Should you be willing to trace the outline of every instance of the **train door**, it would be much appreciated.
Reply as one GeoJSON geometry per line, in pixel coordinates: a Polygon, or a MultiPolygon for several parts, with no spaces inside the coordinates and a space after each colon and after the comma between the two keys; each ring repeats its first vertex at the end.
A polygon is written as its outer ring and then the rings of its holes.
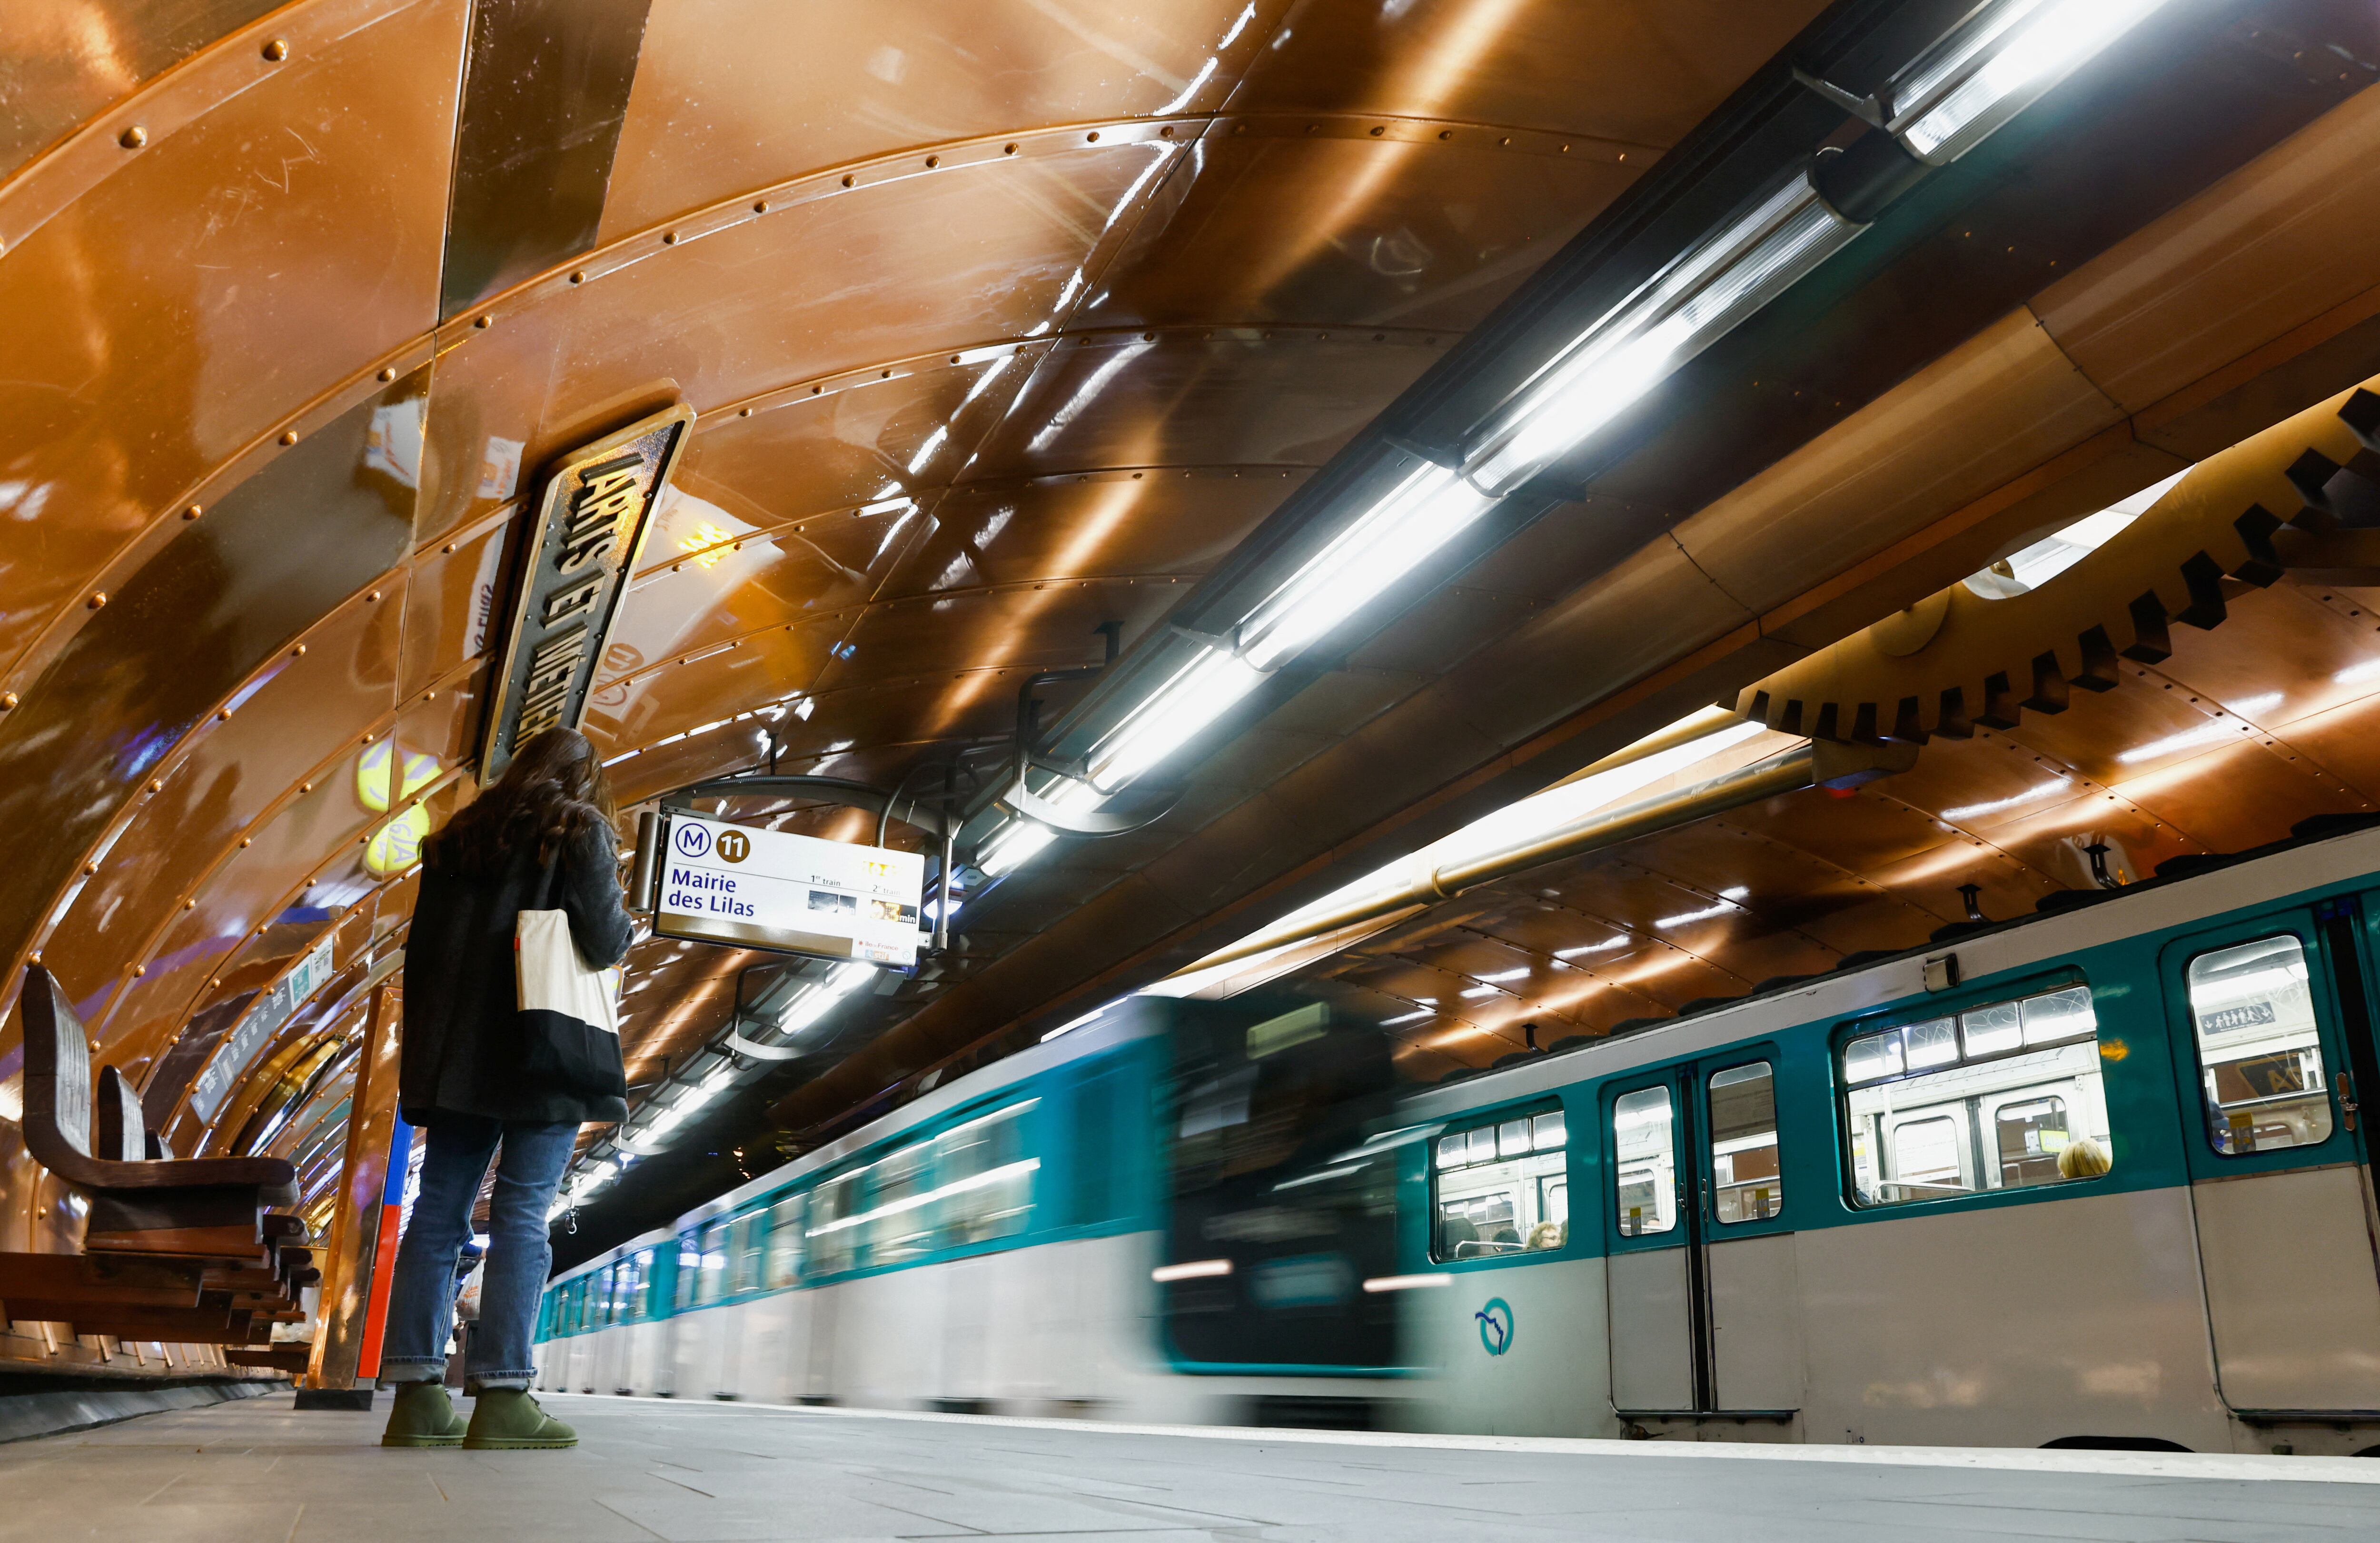
{"type": "Polygon", "coordinates": [[[1802,1359],[1793,1245],[1781,1181],[1773,1053],[1755,1049],[1666,1069],[1619,1084],[1605,1097],[1605,1142],[1612,1185],[1607,1304],[1614,1407],[1623,1417],[1712,1415],[1780,1419],[1796,1411],[1802,1392],[1802,1359]]]}
{"type": "Polygon", "coordinates": [[[2164,985],[2173,1018],[2191,1187],[2220,1391],[2228,1406],[2246,1418],[2380,1410],[2380,1259],[2375,1259],[2372,1149],[2355,1094],[2373,1086],[2374,1029],[2359,908],[2350,901],[2289,910],[2175,941],[2163,953],[2164,985]]]}

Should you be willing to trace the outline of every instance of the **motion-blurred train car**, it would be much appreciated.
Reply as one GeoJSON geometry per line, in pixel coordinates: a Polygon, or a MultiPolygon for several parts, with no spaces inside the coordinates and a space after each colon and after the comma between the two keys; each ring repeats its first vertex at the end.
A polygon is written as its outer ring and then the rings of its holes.
{"type": "Polygon", "coordinates": [[[1659,1024],[1394,1097],[1384,1038],[1316,1002],[1133,999],[556,1279],[545,1297],[540,1385],[603,1392],[1179,1420],[1370,1425],[1491,1433],[2337,1452],[2380,1451],[2380,1213],[2357,1090],[2378,1086],[2373,1012],[2380,834],[2365,819],[2132,887],[2057,895],[2051,914],[1956,929],[1926,950],[1868,958],[1659,1024]]]}

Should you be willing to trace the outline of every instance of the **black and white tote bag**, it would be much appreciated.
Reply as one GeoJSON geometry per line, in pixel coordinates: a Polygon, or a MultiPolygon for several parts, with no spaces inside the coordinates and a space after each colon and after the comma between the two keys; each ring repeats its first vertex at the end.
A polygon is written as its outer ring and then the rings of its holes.
{"type": "Polygon", "coordinates": [[[617,967],[596,969],[585,963],[571,931],[567,911],[560,909],[524,909],[517,914],[516,934],[519,1025],[523,1039],[522,1073],[538,1087],[590,1097],[625,1097],[626,1087],[617,1019],[621,973],[617,967]]]}

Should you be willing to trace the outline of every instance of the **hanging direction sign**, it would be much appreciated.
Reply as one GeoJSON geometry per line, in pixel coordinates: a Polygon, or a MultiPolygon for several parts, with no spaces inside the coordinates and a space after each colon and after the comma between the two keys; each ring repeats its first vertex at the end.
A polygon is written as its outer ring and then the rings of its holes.
{"type": "Polygon", "coordinates": [[[922,854],[828,840],[673,813],[662,821],[655,869],[654,931],[663,936],[907,967],[916,964],[925,869],[922,854]]]}
{"type": "Polygon", "coordinates": [[[499,776],[519,743],[548,726],[579,726],[595,669],[603,653],[623,592],[651,525],[651,514],[681,453],[695,414],[680,404],[567,455],[548,475],[536,510],[524,530],[516,602],[492,691],[480,759],[481,784],[499,776]]]}

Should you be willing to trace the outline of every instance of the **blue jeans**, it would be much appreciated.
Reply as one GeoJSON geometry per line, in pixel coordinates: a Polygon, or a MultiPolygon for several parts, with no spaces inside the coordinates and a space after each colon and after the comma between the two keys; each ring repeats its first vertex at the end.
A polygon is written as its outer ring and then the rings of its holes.
{"type": "Polygon", "coordinates": [[[380,1379],[383,1384],[439,1380],[444,1373],[459,1252],[472,1235],[471,1212],[489,1164],[501,1144],[478,1323],[469,1338],[467,1391],[529,1388],[535,1378],[531,1346],[540,1298],[552,1264],[548,1213],[575,1144],[578,1124],[505,1123],[447,1113],[424,1129],[425,1149],[419,1193],[396,1257],[380,1379]]]}

